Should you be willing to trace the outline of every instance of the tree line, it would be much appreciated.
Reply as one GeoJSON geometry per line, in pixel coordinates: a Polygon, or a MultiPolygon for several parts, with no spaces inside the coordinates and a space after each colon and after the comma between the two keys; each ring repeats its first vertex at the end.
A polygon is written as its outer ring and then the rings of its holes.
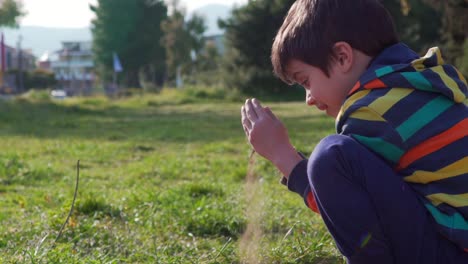
{"type": "MultiPolygon", "coordinates": [[[[270,64],[270,52],[272,41],[283,19],[294,0],[258,0],[250,2],[246,5],[234,10],[231,17],[220,24],[226,29],[226,43],[228,47],[226,57],[223,68],[227,69],[226,84],[230,87],[240,89],[244,92],[251,94],[259,94],[286,93],[295,90],[281,83],[272,74],[272,68],[270,64]]],[[[380,0],[393,16],[400,39],[421,55],[425,54],[429,47],[438,46],[442,48],[442,52],[446,61],[459,67],[464,75],[468,77],[468,29],[468,0],[380,0]]]]}
{"type": "MultiPolygon", "coordinates": [[[[217,22],[225,32],[223,37],[225,47],[222,55],[213,42],[208,42],[204,35],[207,28],[203,17],[194,13],[189,16],[178,0],[97,0],[96,5],[90,5],[90,9],[95,13],[96,17],[92,22],[93,48],[97,73],[102,83],[111,80],[114,73],[113,61],[116,54],[124,68],[118,75],[121,86],[157,90],[164,86],[175,86],[178,78],[189,84],[208,86],[220,86],[254,95],[290,95],[297,87],[289,87],[279,81],[272,73],[270,54],[273,39],[294,0],[255,0],[234,8],[229,18],[217,22]]],[[[455,64],[466,77],[468,73],[468,29],[468,0],[380,0],[393,16],[401,40],[422,55],[429,47],[440,46],[447,62],[455,64]]],[[[22,15],[21,6],[14,0],[4,0],[0,10],[0,25],[14,26],[17,17],[22,15]]]]}

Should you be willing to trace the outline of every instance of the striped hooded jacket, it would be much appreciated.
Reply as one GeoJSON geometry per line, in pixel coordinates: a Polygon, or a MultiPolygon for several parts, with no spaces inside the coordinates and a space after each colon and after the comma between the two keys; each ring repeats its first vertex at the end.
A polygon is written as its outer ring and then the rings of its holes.
{"type": "MultiPolygon", "coordinates": [[[[336,122],[337,133],[351,136],[386,161],[417,193],[437,223],[439,232],[468,252],[468,85],[462,74],[452,66],[444,63],[438,48],[431,48],[424,57],[420,57],[405,45],[401,43],[389,47],[377,56],[350,92],[338,115],[336,122]]],[[[288,184],[290,189],[304,196],[305,202],[312,210],[318,211],[310,187],[299,187],[301,180],[297,179],[288,184]]]]}

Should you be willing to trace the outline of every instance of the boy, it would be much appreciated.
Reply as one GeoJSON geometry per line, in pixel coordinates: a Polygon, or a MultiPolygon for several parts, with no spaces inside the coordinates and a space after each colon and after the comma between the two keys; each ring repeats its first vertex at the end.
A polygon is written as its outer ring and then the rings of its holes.
{"type": "Polygon", "coordinates": [[[306,91],[306,102],[336,118],[337,135],[328,136],[318,144],[308,160],[299,155],[290,142],[285,128],[268,107],[263,108],[256,99],[248,100],[242,108],[242,123],[247,137],[256,152],[272,162],[284,176],[283,181],[290,189],[303,197],[307,206],[321,215],[342,254],[352,263],[468,263],[468,92],[466,80],[454,67],[444,64],[439,49],[433,48],[422,58],[399,41],[391,17],[378,0],[297,0],[291,8],[274,41],[271,58],[275,73],[285,82],[302,84],[306,91]]]}

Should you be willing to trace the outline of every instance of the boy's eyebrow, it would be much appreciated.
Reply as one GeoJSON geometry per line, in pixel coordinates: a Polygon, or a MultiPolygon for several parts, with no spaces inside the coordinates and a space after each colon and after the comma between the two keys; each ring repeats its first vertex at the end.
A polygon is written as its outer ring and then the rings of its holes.
{"type": "Polygon", "coordinates": [[[296,80],[297,80],[297,76],[296,75],[302,72],[300,71],[296,71],[298,72],[293,73],[293,79],[296,80]]]}

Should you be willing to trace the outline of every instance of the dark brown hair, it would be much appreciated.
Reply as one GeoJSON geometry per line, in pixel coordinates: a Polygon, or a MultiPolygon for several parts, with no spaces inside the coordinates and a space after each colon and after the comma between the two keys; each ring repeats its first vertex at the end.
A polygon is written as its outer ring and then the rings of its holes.
{"type": "Polygon", "coordinates": [[[335,43],[342,41],[347,42],[353,48],[360,51],[369,56],[374,57],[385,48],[399,41],[392,18],[388,12],[378,0],[297,0],[292,6],[276,36],[273,45],[271,59],[275,74],[285,82],[289,84],[294,83],[286,71],[287,64],[294,59],[319,68],[329,77],[329,64],[333,57],[332,49],[335,43]]]}

